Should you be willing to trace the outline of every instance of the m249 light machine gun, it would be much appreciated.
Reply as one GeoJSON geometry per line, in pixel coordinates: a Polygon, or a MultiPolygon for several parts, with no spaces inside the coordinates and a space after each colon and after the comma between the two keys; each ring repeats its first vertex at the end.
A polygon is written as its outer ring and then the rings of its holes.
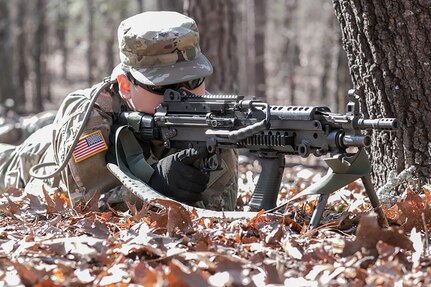
{"type": "Polygon", "coordinates": [[[164,102],[156,108],[154,115],[135,112],[123,112],[118,115],[120,124],[129,126],[142,140],[162,140],[167,148],[185,149],[190,148],[206,148],[210,155],[205,161],[205,169],[212,170],[219,168],[219,153],[221,149],[243,148],[257,155],[263,169],[254,191],[250,204],[251,208],[268,210],[275,208],[285,165],[285,155],[298,155],[304,157],[311,155],[320,156],[330,153],[331,157],[325,160],[331,170],[323,179],[308,188],[295,197],[310,194],[321,194],[310,224],[312,228],[318,225],[330,193],[361,177],[372,205],[380,216],[385,219],[370,178],[371,165],[363,148],[371,145],[371,137],[360,132],[367,129],[392,130],[397,128],[397,120],[393,118],[365,119],[359,112],[358,97],[353,90],[349,91],[349,99],[346,114],[334,114],[325,106],[271,106],[267,103],[255,100],[246,100],[239,96],[221,95],[197,96],[181,91],[167,90],[164,96],[164,102]],[[348,147],[357,147],[357,153],[348,153],[348,147]]]}

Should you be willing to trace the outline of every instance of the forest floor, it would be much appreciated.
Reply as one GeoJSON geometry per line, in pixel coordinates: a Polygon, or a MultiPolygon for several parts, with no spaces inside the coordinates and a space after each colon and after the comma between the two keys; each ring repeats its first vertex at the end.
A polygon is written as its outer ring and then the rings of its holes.
{"type": "MultiPolygon", "coordinates": [[[[56,193],[49,195],[50,190],[35,190],[30,193],[12,188],[0,196],[0,286],[348,286],[423,286],[431,284],[431,266],[428,229],[431,222],[431,199],[430,186],[425,186],[420,190],[407,190],[406,197],[385,209],[391,228],[381,229],[361,185],[356,181],[331,196],[320,227],[310,232],[307,228],[317,198],[311,197],[292,203],[281,214],[264,214],[260,212],[252,219],[200,218],[174,203],[163,202],[158,210],[145,206],[140,211],[132,207],[126,214],[116,211],[100,212],[89,209],[71,209],[66,196],[56,193]]],[[[289,163],[284,175],[280,201],[289,198],[322,177],[326,171],[319,162],[298,164],[289,163]]],[[[241,156],[240,169],[238,208],[248,202],[261,168],[253,159],[241,156]]]]}

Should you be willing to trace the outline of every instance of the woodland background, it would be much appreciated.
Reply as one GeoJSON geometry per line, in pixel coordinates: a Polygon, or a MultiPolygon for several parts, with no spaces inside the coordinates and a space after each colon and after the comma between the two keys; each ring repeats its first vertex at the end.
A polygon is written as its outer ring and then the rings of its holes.
{"type": "MultiPolygon", "coordinates": [[[[158,211],[146,204],[141,210],[130,204],[127,213],[111,210],[100,212],[94,202],[73,208],[64,194],[44,189],[10,189],[0,195],[0,286],[333,286],[431,286],[430,236],[431,220],[431,72],[431,32],[431,1],[427,0],[211,0],[160,1],[90,0],[0,0],[0,101],[22,115],[57,107],[68,92],[97,83],[109,74],[118,61],[116,30],[121,20],[140,11],[161,9],[183,11],[195,18],[200,29],[202,50],[214,64],[214,74],[207,82],[212,93],[237,93],[279,104],[318,104],[330,106],[333,111],[343,112],[347,90],[352,87],[351,79],[361,95],[361,110],[369,117],[398,117],[400,128],[395,132],[372,133],[373,145],[368,151],[373,164],[373,179],[376,187],[383,186],[392,171],[398,173],[413,165],[420,171],[406,180],[400,189],[389,188],[383,208],[391,227],[386,229],[380,227],[360,184],[354,182],[331,195],[320,228],[310,231],[306,228],[317,201],[315,197],[291,203],[282,214],[258,214],[250,219],[200,218],[169,201],[157,201],[158,211]]],[[[286,167],[279,197],[280,201],[290,198],[323,176],[325,170],[290,164],[286,167]]],[[[240,156],[238,212],[247,204],[260,171],[257,162],[240,156]]]]}
{"type": "MultiPolygon", "coordinates": [[[[54,0],[16,1],[0,0],[0,102],[20,114],[34,113],[49,109],[56,109],[65,95],[79,88],[85,88],[102,80],[118,62],[117,28],[122,19],[146,10],[177,10],[193,17],[200,28],[201,48],[213,64],[215,73],[207,80],[208,90],[213,93],[238,94],[267,101],[271,104],[294,105],[327,105],[335,112],[344,112],[347,91],[354,86],[360,96],[361,113],[370,118],[398,117],[399,129],[392,133],[373,133],[370,157],[373,162],[373,182],[380,186],[384,184],[392,171],[399,173],[413,164],[418,167],[419,186],[429,182],[431,175],[431,82],[430,48],[431,4],[429,0],[366,1],[362,0],[267,0],[214,0],[210,1],[188,0],[78,0],[54,0]]],[[[8,107],[0,112],[6,115],[8,107]]]]}
{"type": "Polygon", "coordinates": [[[213,63],[215,70],[214,76],[208,80],[210,91],[214,93],[239,94],[266,100],[274,104],[318,104],[330,106],[333,111],[344,111],[347,90],[352,87],[345,52],[342,47],[340,30],[331,1],[321,0],[217,1],[147,0],[37,0],[33,1],[19,0],[0,0],[0,92],[0,102],[4,103],[9,97],[15,101],[15,111],[21,114],[35,113],[48,109],[55,109],[67,93],[79,88],[83,88],[101,81],[119,61],[117,43],[117,28],[122,19],[146,10],[174,10],[186,13],[196,19],[200,30],[202,50],[213,63]]]}

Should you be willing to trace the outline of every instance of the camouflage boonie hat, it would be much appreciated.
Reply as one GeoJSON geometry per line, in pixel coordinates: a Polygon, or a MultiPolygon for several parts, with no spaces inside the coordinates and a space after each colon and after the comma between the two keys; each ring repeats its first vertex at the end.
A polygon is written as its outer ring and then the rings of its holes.
{"type": "Polygon", "coordinates": [[[207,76],[212,74],[213,69],[211,63],[201,52],[199,44],[199,34],[197,26],[194,20],[186,16],[176,12],[158,11],[152,11],[138,14],[122,21],[118,29],[118,36],[120,53],[120,57],[123,69],[130,71],[134,78],[140,82],[149,85],[167,85],[182,82],[207,76]]]}

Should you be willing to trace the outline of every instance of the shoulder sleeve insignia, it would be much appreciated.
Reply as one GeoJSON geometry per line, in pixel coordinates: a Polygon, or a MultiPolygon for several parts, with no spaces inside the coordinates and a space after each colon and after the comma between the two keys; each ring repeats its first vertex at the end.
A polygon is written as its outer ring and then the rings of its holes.
{"type": "Polygon", "coordinates": [[[99,153],[108,149],[106,142],[102,134],[101,129],[91,133],[80,138],[78,143],[73,152],[74,161],[77,163],[82,161],[99,153]]]}

